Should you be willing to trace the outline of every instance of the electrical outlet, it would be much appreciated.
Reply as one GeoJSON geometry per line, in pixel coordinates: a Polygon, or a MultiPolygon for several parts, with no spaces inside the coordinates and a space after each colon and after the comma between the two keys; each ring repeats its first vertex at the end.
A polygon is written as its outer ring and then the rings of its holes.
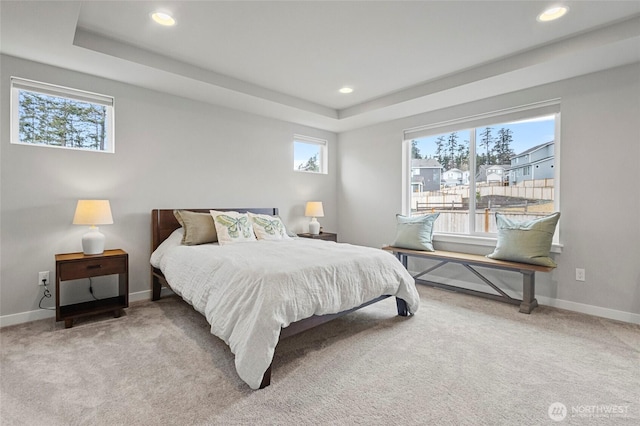
{"type": "Polygon", "coordinates": [[[576,268],[576,281],[585,281],[585,269],[581,268],[576,268]]]}
{"type": "Polygon", "coordinates": [[[49,284],[49,271],[43,271],[38,273],[38,285],[44,285],[43,280],[48,284],[49,284]]]}

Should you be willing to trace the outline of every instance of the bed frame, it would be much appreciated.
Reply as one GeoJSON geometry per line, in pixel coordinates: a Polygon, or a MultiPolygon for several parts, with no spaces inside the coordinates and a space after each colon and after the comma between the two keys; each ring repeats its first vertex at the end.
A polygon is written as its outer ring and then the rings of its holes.
{"type": "MultiPolygon", "coordinates": [[[[288,327],[281,329],[280,340],[305,331],[389,297],[389,295],[382,295],[357,307],[334,314],[317,315],[292,323],[288,327]]],[[[153,209],[152,214],[152,252],[180,226],[173,213],[175,209],[153,209]]],[[[160,270],[151,266],[152,301],[160,300],[162,286],[171,287],[160,270]]],[[[257,214],[278,215],[278,208],[214,208],[210,209],[180,209],[207,213],[211,210],[226,211],[251,212],[257,214]]],[[[400,316],[410,316],[406,302],[402,299],[396,298],[397,311],[400,316]]],[[[272,364],[264,373],[260,388],[265,388],[270,384],[272,364]]]]}

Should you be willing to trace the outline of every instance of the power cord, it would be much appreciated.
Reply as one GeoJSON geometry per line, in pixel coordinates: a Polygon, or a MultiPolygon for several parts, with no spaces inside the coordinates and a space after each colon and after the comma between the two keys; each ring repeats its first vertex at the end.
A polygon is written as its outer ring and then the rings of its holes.
{"type": "MultiPolygon", "coordinates": [[[[55,307],[43,307],[42,304],[45,298],[50,298],[53,296],[52,295],[48,288],[46,279],[42,280],[44,286],[43,295],[40,300],[39,303],[39,307],[40,309],[51,310],[55,310],[55,307]]],[[[89,291],[92,296],[95,300],[101,300],[95,296],[93,291],[92,280],[93,279],[89,278],[89,291]]]]}
{"type": "Polygon", "coordinates": [[[55,310],[55,307],[44,307],[43,308],[42,303],[45,298],[51,298],[52,296],[47,286],[47,280],[43,278],[44,293],[42,297],[39,302],[39,307],[40,309],[51,310],[55,310]]]}
{"type": "Polygon", "coordinates": [[[94,293],[92,285],[92,279],[93,278],[89,277],[89,291],[92,296],[95,300],[101,300],[95,296],[94,293]]]}

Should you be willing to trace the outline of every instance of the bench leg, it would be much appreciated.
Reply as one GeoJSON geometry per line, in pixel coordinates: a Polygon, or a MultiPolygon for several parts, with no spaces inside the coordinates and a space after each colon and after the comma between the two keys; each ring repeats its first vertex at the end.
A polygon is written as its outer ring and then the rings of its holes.
{"type": "Polygon", "coordinates": [[[534,308],[538,306],[538,302],[535,298],[535,271],[520,271],[523,275],[523,297],[522,302],[520,306],[519,312],[523,313],[530,314],[534,308]]]}
{"type": "Polygon", "coordinates": [[[408,256],[398,252],[394,253],[397,259],[401,262],[405,269],[408,269],[408,256]]]}

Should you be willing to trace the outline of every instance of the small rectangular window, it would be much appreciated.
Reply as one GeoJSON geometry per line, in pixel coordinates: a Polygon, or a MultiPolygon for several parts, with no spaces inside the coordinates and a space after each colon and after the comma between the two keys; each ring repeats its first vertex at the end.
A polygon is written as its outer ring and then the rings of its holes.
{"type": "Polygon", "coordinates": [[[113,115],[114,97],[19,78],[11,77],[11,142],[15,144],[43,146],[81,150],[114,153],[114,122],[113,115]]]}
{"type": "Polygon", "coordinates": [[[327,141],[325,140],[308,137],[306,136],[294,135],[294,162],[293,167],[295,171],[299,171],[326,174],[327,172],[327,141]]]}

